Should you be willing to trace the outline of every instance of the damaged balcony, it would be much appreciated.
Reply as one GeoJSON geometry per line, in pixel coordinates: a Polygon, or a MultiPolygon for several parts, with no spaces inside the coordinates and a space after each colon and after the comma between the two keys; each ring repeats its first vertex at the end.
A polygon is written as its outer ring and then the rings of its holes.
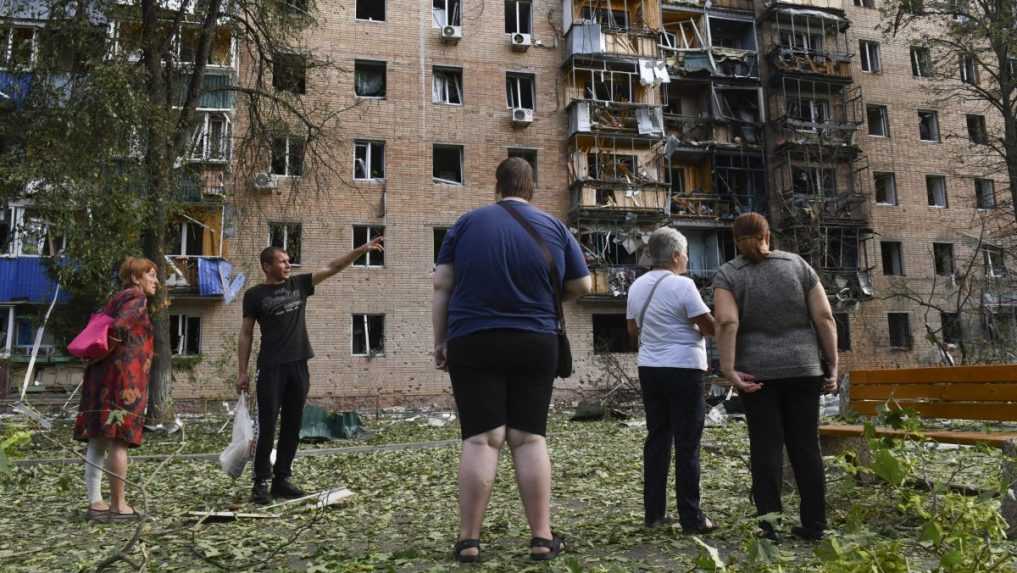
{"type": "Polygon", "coordinates": [[[648,269],[645,265],[640,265],[645,242],[656,225],[640,225],[608,223],[594,223],[583,227],[578,234],[578,238],[588,262],[593,280],[593,288],[590,294],[578,299],[582,303],[625,303],[629,286],[648,269]]]}
{"type": "Polygon", "coordinates": [[[170,226],[168,233],[166,286],[172,299],[182,298],[213,301],[231,302],[246,281],[242,272],[234,274],[232,265],[228,260],[230,243],[235,234],[235,223],[224,205],[197,205],[184,208],[170,226]]]}
{"type": "Polygon", "coordinates": [[[739,215],[748,212],[766,212],[765,174],[762,154],[758,153],[710,153],[703,151],[676,150],[670,155],[669,178],[669,204],[671,220],[684,225],[711,226],[732,221],[739,215]]]}
{"type": "Polygon", "coordinates": [[[751,17],[684,10],[669,10],[664,13],[663,20],[664,31],[660,38],[660,49],[670,74],[674,78],[719,77],[724,78],[759,79],[758,51],[755,21],[751,17]]]}
{"type": "Polygon", "coordinates": [[[783,226],[813,226],[821,224],[856,225],[867,225],[869,218],[868,186],[871,179],[867,160],[863,157],[856,157],[851,161],[837,161],[806,151],[788,152],[773,168],[774,185],[781,200],[781,210],[779,218],[783,226]]]}
{"type": "Polygon", "coordinates": [[[663,109],[665,126],[669,137],[675,140],[668,143],[675,148],[703,149],[726,148],[732,149],[761,150],[764,129],[762,113],[762,89],[757,86],[734,86],[709,82],[683,82],[681,86],[668,86],[664,94],[666,104],[663,109]]]}
{"type": "Polygon", "coordinates": [[[851,23],[844,15],[840,3],[821,0],[814,2],[808,0],[802,3],[782,1],[769,3],[764,16],[770,23],[765,43],[768,51],[768,60],[777,74],[790,74],[834,78],[849,81],[851,77],[851,53],[846,32],[851,23]]]}
{"type": "Polygon", "coordinates": [[[565,38],[565,54],[567,58],[577,55],[618,56],[628,58],[645,58],[656,60],[658,35],[661,27],[659,3],[655,0],[565,0],[563,4],[563,27],[566,31],[565,38]]]}
{"type": "Polygon", "coordinates": [[[862,100],[861,87],[821,80],[806,79],[784,76],[777,80],[777,86],[770,91],[771,116],[774,127],[775,146],[798,145],[840,147],[848,151],[857,150],[856,133],[864,121],[864,104],[862,100]]]}
{"type": "Polygon", "coordinates": [[[570,146],[569,176],[571,200],[569,209],[574,219],[601,218],[649,221],[663,220],[666,216],[668,205],[665,161],[662,156],[659,141],[625,137],[579,135],[574,137],[570,146]]]}
{"type": "Polygon", "coordinates": [[[867,227],[855,225],[801,225],[784,229],[781,234],[780,248],[797,252],[809,262],[818,273],[833,307],[837,310],[849,310],[858,302],[872,298],[874,294],[871,278],[871,266],[869,262],[869,249],[873,242],[873,232],[867,227]]]}
{"type": "Polygon", "coordinates": [[[737,253],[730,228],[725,225],[707,229],[697,228],[686,228],[676,222],[674,226],[678,228],[687,239],[688,275],[695,283],[698,288],[704,289],[710,286],[714,277],[720,266],[736,257],[737,253]]]}
{"type": "Polygon", "coordinates": [[[676,9],[685,9],[689,8],[702,10],[708,8],[711,10],[717,10],[747,12],[754,12],[754,4],[753,0],[662,0],[662,6],[665,13],[670,10],[676,9]]]}
{"type": "Polygon", "coordinates": [[[225,166],[213,164],[209,165],[190,165],[181,176],[177,184],[177,200],[184,203],[222,203],[226,193],[226,186],[225,182],[227,175],[225,166]]]}

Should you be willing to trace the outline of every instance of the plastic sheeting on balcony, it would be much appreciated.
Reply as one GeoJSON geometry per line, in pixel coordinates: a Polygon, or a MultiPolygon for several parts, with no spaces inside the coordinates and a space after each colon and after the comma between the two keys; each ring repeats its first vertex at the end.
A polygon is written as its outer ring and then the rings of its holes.
{"type": "Polygon", "coordinates": [[[24,104],[31,90],[33,74],[29,72],[18,72],[0,71],[0,107],[7,105],[12,105],[20,109],[24,104]]]}
{"type": "Polygon", "coordinates": [[[230,262],[224,259],[215,257],[167,257],[169,266],[166,286],[175,294],[188,294],[203,297],[222,297],[227,304],[233,300],[242,288],[246,280],[246,276],[242,273],[233,274],[233,268],[230,262]]]}
{"type": "MultiPolygon", "coordinates": [[[[44,259],[39,257],[19,257],[17,258],[0,258],[0,303],[15,303],[19,302],[38,303],[48,303],[52,300],[57,284],[49,275],[45,266],[44,259]]],[[[68,298],[67,292],[62,290],[58,302],[66,302],[68,298]]]]}

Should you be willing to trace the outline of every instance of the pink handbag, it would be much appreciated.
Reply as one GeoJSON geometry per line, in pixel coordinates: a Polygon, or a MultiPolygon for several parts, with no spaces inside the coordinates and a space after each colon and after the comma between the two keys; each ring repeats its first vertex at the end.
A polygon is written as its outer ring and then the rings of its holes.
{"type": "Polygon", "coordinates": [[[72,355],[87,360],[93,360],[101,358],[107,355],[112,347],[109,335],[109,330],[114,321],[113,317],[101,312],[92,315],[87,325],[71,342],[68,346],[68,352],[72,355]]]}

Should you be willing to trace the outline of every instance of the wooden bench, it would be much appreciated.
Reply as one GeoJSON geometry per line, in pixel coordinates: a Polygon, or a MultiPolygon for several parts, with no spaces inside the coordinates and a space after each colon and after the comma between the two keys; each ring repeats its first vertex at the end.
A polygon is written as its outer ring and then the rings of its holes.
{"type": "MultiPolygon", "coordinates": [[[[877,416],[879,407],[914,409],[924,418],[1017,422],[1017,365],[989,365],[981,366],[940,367],[884,370],[853,370],[845,389],[841,393],[842,411],[867,416],[877,416]]],[[[978,431],[953,431],[946,429],[922,430],[922,437],[933,442],[966,445],[985,445],[1002,449],[1007,458],[1017,458],[1017,431],[984,432],[978,431]]],[[[863,425],[827,424],[819,427],[823,453],[830,456],[852,449],[863,464],[868,462],[868,450],[863,425]]],[[[1017,503],[1005,498],[1002,510],[1013,532],[1017,532],[1017,503]]],[[[914,439],[918,437],[890,428],[876,428],[876,436],[914,439]]],[[[1004,462],[1004,476],[1017,488],[1017,464],[1004,462]]]]}

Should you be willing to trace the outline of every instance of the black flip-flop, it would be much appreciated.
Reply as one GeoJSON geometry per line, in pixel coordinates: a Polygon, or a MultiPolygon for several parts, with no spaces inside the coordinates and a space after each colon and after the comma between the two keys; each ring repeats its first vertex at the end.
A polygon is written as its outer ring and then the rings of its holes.
{"type": "Polygon", "coordinates": [[[536,537],[532,538],[529,545],[531,549],[541,547],[550,550],[546,553],[530,553],[530,559],[536,561],[548,561],[554,559],[565,550],[564,538],[556,534],[552,533],[552,539],[536,537]]]}
{"type": "Polygon", "coordinates": [[[478,539],[460,539],[455,545],[453,550],[455,561],[462,563],[470,563],[477,562],[479,558],[480,540],[478,539]],[[463,550],[474,548],[478,549],[478,555],[466,555],[462,554],[463,550]]]}
{"type": "Polygon", "coordinates": [[[107,512],[107,521],[131,521],[140,519],[142,516],[142,514],[136,511],[128,513],[124,513],[116,512],[111,510],[107,512]]]}
{"type": "Polygon", "coordinates": [[[85,514],[85,521],[103,521],[107,520],[110,512],[109,509],[98,509],[89,507],[85,514]]]}

